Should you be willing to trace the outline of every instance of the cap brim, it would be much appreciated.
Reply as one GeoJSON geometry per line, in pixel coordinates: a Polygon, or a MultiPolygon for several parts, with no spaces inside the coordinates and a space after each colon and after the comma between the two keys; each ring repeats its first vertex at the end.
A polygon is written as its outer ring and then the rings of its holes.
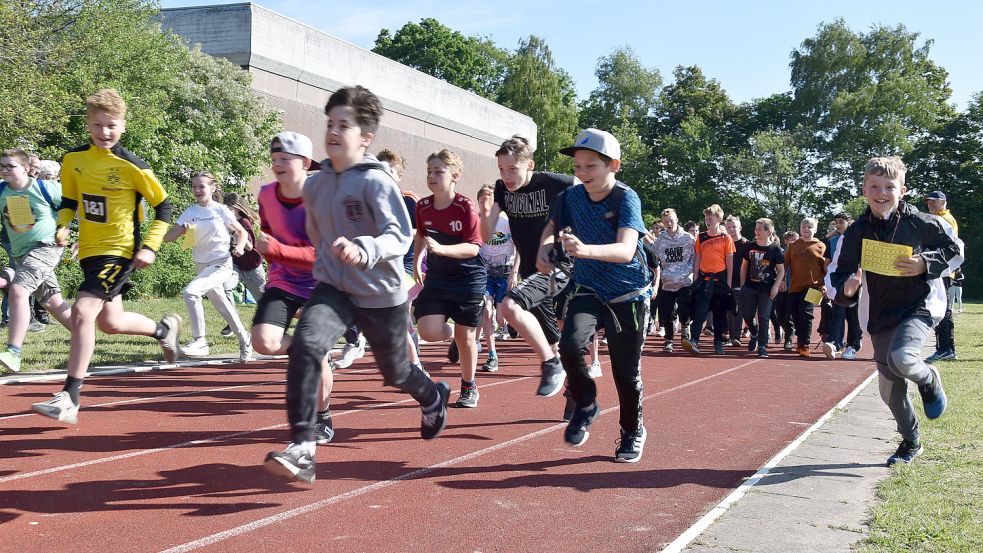
{"type": "Polygon", "coordinates": [[[564,148],[559,150],[559,153],[565,155],[570,156],[574,156],[575,152],[579,150],[587,150],[596,151],[591,148],[587,148],[578,146],[572,146],[564,148]]]}

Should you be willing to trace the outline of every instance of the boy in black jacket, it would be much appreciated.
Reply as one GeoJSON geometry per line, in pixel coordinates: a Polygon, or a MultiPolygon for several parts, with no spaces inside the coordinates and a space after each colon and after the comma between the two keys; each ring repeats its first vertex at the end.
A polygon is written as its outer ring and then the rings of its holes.
{"type": "Polygon", "coordinates": [[[895,454],[886,461],[889,466],[899,462],[909,463],[923,451],[914,410],[907,393],[908,380],[917,383],[927,419],[939,418],[946,409],[947,401],[938,370],[920,359],[922,346],[946,311],[946,295],[940,277],[944,270],[953,270],[962,263],[962,244],[949,226],[936,217],[922,213],[901,199],[906,192],[905,181],[906,167],[899,157],[877,157],[868,161],[864,174],[863,192],[869,208],[845,233],[837,245],[827,272],[826,283],[829,297],[837,304],[848,307],[859,302],[860,320],[870,335],[879,376],[879,393],[892,412],[903,440],[895,454]],[[899,252],[898,246],[909,246],[911,251],[899,252]],[[878,258],[888,257],[887,262],[877,263],[878,258]]]}

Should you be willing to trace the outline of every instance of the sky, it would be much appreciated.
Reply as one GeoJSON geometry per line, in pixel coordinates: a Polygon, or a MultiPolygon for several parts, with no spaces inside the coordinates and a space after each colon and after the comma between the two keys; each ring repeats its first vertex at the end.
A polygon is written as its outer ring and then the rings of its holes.
{"type": "MultiPolygon", "coordinates": [[[[926,40],[934,41],[929,52],[934,62],[948,70],[953,104],[964,110],[974,94],[983,91],[983,36],[983,2],[968,1],[852,0],[826,0],[821,2],[692,0],[677,2],[613,0],[601,3],[578,0],[457,0],[453,2],[433,0],[318,3],[307,0],[260,0],[255,3],[369,50],[381,29],[397,30],[406,23],[430,17],[463,34],[487,37],[504,49],[514,50],[521,40],[533,34],[545,39],[558,66],[570,73],[582,100],[598,85],[594,73],[598,60],[622,46],[630,46],[644,66],[659,69],[665,83],[670,83],[675,66],[699,65],[707,76],[718,80],[734,102],[744,102],[789,90],[789,54],[807,38],[815,36],[819,25],[842,17],[855,32],[865,32],[875,25],[895,26],[899,24],[920,34],[920,45],[926,40]]],[[[164,8],[232,3],[203,0],[161,0],[164,8]]]]}

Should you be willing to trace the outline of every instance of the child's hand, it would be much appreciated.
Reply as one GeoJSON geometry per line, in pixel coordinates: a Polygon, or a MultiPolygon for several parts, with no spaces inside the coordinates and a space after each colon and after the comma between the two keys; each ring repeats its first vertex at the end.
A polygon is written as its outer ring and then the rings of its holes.
{"type": "Polygon", "coordinates": [[[62,247],[67,246],[70,233],[69,229],[65,227],[61,227],[56,230],[55,236],[55,241],[56,245],[62,247]]]}
{"type": "Polygon", "coordinates": [[[259,232],[255,238],[255,248],[257,252],[264,256],[268,253],[269,249],[270,242],[272,239],[269,235],[263,232],[259,232]]]}
{"type": "Polygon", "coordinates": [[[438,255],[443,255],[443,246],[434,239],[428,236],[424,239],[427,250],[432,253],[438,255]]]}
{"type": "Polygon", "coordinates": [[[857,272],[849,277],[844,283],[842,288],[843,294],[847,297],[854,297],[858,292],[862,283],[862,269],[858,268],[857,272]]]}
{"type": "Polygon", "coordinates": [[[156,257],[156,253],[148,248],[140,248],[134,256],[132,264],[135,269],[142,269],[147,267],[155,261],[156,257]]]}
{"type": "Polygon", "coordinates": [[[232,252],[235,257],[240,257],[245,253],[247,244],[245,243],[239,243],[234,247],[232,252]]]}
{"type": "Polygon", "coordinates": [[[425,275],[420,268],[414,267],[413,275],[415,283],[422,286],[424,283],[425,275]]]}
{"type": "Polygon", "coordinates": [[[362,260],[362,249],[356,244],[344,237],[338,237],[332,245],[334,253],[342,262],[352,265],[358,265],[362,260]]]}
{"type": "Polygon", "coordinates": [[[771,289],[769,295],[771,300],[774,300],[780,291],[780,283],[776,282],[771,289]]]}
{"type": "Polygon", "coordinates": [[[537,269],[540,273],[549,274],[554,269],[554,265],[550,257],[550,253],[553,248],[553,244],[549,243],[540,247],[537,257],[536,264],[537,269]]]}
{"type": "Polygon", "coordinates": [[[588,255],[589,246],[580,241],[574,234],[566,232],[561,232],[560,237],[564,251],[571,257],[584,257],[588,255]]]}
{"type": "Polygon", "coordinates": [[[493,191],[487,189],[483,189],[479,192],[478,199],[478,207],[479,217],[486,218],[490,216],[494,200],[494,196],[493,191]]]}
{"type": "Polygon", "coordinates": [[[915,256],[907,257],[899,256],[895,263],[895,268],[899,270],[902,274],[902,276],[915,276],[923,274],[927,271],[927,265],[924,259],[919,255],[913,255],[915,256]]]}

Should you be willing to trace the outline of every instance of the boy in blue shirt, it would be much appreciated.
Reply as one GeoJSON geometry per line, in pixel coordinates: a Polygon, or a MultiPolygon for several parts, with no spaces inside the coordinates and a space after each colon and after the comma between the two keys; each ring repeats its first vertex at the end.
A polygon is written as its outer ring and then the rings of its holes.
{"type": "Polygon", "coordinates": [[[597,329],[604,328],[608,340],[612,371],[620,401],[621,438],[615,454],[615,461],[632,463],[641,460],[647,433],[642,423],[642,383],[640,375],[640,359],[652,291],[640,239],[645,232],[638,195],[615,177],[620,165],[620,144],[609,132],[588,128],[578,135],[573,146],[562,149],[561,153],[574,157],[574,174],[582,183],[565,190],[555,202],[550,219],[543,233],[537,266],[542,273],[552,270],[551,254],[555,228],[564,250],[574,261],[574,287],[568,300],[559,346],[560,357],[568,378],[570,391],[576,406],[564,435],[568,444],[580,446],[589,438],[588,428],[599,414],[596,385],[590,377],[584,354],[597,329]]]}
{"type": "Polygon", "coordinates": [[[870,336],[879,377],[880,396],[891,410],[903,439],[898,449],[887,461],[888,466],[898,463],[909,463],[924,450],[919,435],[919,425],[907,391],[909,380],[917,384],[927,419],[939,418],[946,409],[947,401],[938,370],[920,359],[922,346],[946,311],[946,296],[941,277],[944,271],[956,269],[962,262],[962,244],[949,227],[932,215],[923,213],[901,199],[906,192],[905,181],[906,167],[899,157],[875,157],[868,161],[864,171],[863,192],[869,207],[854,224],[850,225],[836,245],[826,276],[827,295],[837,304],[847,307],[859,303],[860,322],[870,336]],[[861,262],[873,256],[862,255],[870,249],[890,252],[892,245],[910,246],[911,254],[897,256],[892,269],[861,262]]]}

